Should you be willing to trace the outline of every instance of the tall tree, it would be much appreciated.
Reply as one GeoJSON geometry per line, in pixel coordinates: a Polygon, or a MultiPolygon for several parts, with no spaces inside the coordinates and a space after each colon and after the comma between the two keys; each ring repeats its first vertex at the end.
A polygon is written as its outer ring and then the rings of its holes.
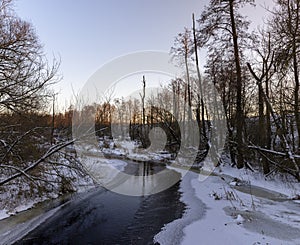
{"type": "MultiPolygon", "coordinates": [[[[274,10],[272,11],[273,15],[272,19],[268,22],[272,30],[277,48],[277,61],[281,68],[288,71],[292,72],[294,79],[294,113],[297,127],[298,135],[300,135],[300,123],[299,100],[299,95],[300,83],[299,78],[300,42],[299,38],[300,34],[300,0],[275,0],[276,6],[274,10]]],[[[298,138],[298,146],[297,152],[300,152],[300,141],[298,138]]]]}
{"type": "MultiPolygon", "coordinates": [[[[205,109],[203,93],[202,79],[201,77],[199,64],[198,49],[199,45],[198,44],[196,33],[195,18],[193,13],[192,17],[193,27],[193,38],[194,50],[196,67],[198,79],[199,95],[200,98],[197,100],[199,101],[201,105],[201,109],[202,133],[205,140],[207,140],[206,132],[205,119],[205,109]]],[[[200,111],[200,105],[198,105],[197,108],[197,118],[201,117],[200,116],[199,109],[200,111]]],[[[199,118],[198,121],[200,121],[199,118]]],[[[200,128],[200,123],[199,126],[200,128]]]]}
{"type": "MultiPolygon", "coordinates": [[[[185,28],[183,33],[178,34],[178,35],[175,40],[174,46],[171,49],[171,53],[173,57],[172,58],[177,60],[179,64],[184,64],[185,66],[186,86],[186,90],[187,94],[185,96],[185,101],[187,100],[188,104],[188,108],[187,112],[188,116],[188,122],[191,122],[192,118],[192,103],[191,82],[190,75],[189,60],[190,56],[193,49],[192,44],[192,40],[191,31],[187,28],[185,28]]],[[[191,136],[192,132],[190,132],[190,128],[188,125],[187,131],[188,137],[191,136]]],[[[185,112],[185,107],[184,110],[185,112]]]]}
{"type": "Polygon", "coordinates": [[[143,90],[142,94],[140,94],[142,105],[142,124],[144,127],[145,123],[145,116],[146,118],[145,113],[145,93],[146,83],[145,76],[143,76],[142,85],[143,83],[143,90]]]}
{"type": "MultiPolygon", "coordinates": [[[[254,56],[257,57],[257,63],[256,65],[261,74],[257,82],[258,90],[258,114],[259,118],[257,135],[258,141],[258,145],[263,148],[271,149],[271,121],[270,104],[264,99],[264,95],[270,102],[270,85],[272,77],[276,74],[276,67],[274,62],[275,52],[271,38],[271,34],[268,29],[264,29],[259,31],[259,36],[256,36],[257,39],[254,40],[253,47],[255,53],[254,56]]],[[[270,171],[269,163],[265,157],[262,157],[262,162],[263,170],[264,174],[268,174],[270,171]]]]}
{"type": "Polygon", "coordinates": [[[43,103],[48,98],[48,94],[46,88],[52,83],[57,74],[58,64],[56,61],[51,67],[43,54],[42,46],[34,30],[33,26],[29,23],[20,19],[11,8],[12,0],[1,0],[0,3],[0,64],[0,113],[5,110],[16,111],[24,111],[40,109],[44,104],[43,103]]]}
{"type": "Polygon", "coordinates": [[[238,11],[239,8],[247,3],[253,3],[253,0],[215,0],[211,0],[209,5],[203,12],[199,21],[202,42],[207,42],[210,40],[221,40],[228,43],[232,42],[232,46],[234,57],[236,80],[236,122],[237,156],[237,168],[244,168],[244,155],[243,151],[244,143],[243,135],[244,125],[244,115],[242,95],[243,91],[243,80],[241,64],[241,48],[242,44],[248,37],[246,31],[249,24],[245,19],[238,11]]]}
{"type": "Polygon", "coordinates": [[[228,139],[227,148],[228,148],[232,165],[236,165],[235,153],[234,149],[236,145],[234,143],[234,122],[235,96],[236,92],[235,85],[235,78],[234,65],[233,52],[224,48],[222,48],[213,46],[208,48],[208,58],[205,71],[210,82],[211,80],[218,91],[221,97],[223,105],[226,118],[228,135],[228,139]]]}

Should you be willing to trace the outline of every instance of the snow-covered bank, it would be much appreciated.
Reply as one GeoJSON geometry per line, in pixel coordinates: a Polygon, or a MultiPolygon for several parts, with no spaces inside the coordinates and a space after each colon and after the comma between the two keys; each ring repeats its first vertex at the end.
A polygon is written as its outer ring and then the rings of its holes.
{"type": "MultiPolygon", "coordinates": [[[[15,207],[13,210],[14,211],[4,210],[0,212],[0,244],[11,244],[16,241],[23,237],[42,223],[52,216],[61,208],[68,203],[69,198],[65,198],[68,200],[60,200],[61,198],[53,200],[44,199],[45,202],[41,204],[41,200],[36,198],[37,199],[29,200],[15,207]],[[50,208],[45,208],[48,204],[51,206],[50,208]],[[49,204],[53,202],[58,204],[49,204]],[[8,217],[10,216],[16,216],[14,217],[8,217]]],[[[119,171],[123,171],[127,163],[124,161],[117,159],[105,159],[93,157],[88,157],[90,158],[84,159],[87,161],[86,166],[90,165],[98,168],[100,163],[102,165],[101,170],[103,170],[103,166],[107,167],[108,169],[108,173],[112,173],[109,169],[114,168],[118,169],[119,171]]],[[[78,188],[77,194],[79,194],[80,198],[81,199],[89,195],[93,194],[93,190],[95,187],[95,185],[87,185],[91,183],[87,182],[85,188],[78,188]]],[[[106,175],[105,177],[109,182],[109,178],[113,178],[116,176],[110,176],[106,175]]],[[[75,194],[73,199],[72,195],[72,201],[76,200],[77,195],[75,194]]],[[[82,179],[79,183],[83,184],[82,179]]]]}
{"type": "Polygon", "coordinates": [[[8,213],[9,213],[7,209],[2,209],[4,210],[0,210],[0,220],[6,218],[10,216],[8,213]]]}
{"type": "MultiPolygon", "coordinates": [[[[37,204],[52,199],[49,197],[44,196],[46,197],[36,197],[32,199],[29,196],[28,198],[20,197],[20,200],[15,200],[14,203],[12,203],[9,209],[7,208],[0,210],[0,220],[4,219],[17,214],[24,211],[28,210],[32,208],[37,204]]],[[[2,193],[0,196],[3,198],[3,196],[6,196],[7,199],[10,194],[9,192],[6,193],[2,193]]],[[[58,197],[53,195],[52,198],[58,197]]],[[[6,199],[2,199],[3,200],[5,200],[6,199]]]]}
{"type": "Polygon", "coordinates": [[[231,176],[240,180],[244,182],[247,182],[254,186],[262,187],[267,189],[273,191],[283,194],[289,198],[293,198],[300,194],[300,183],[290,176],[286,175],[277,175],[269,177],[265,177],[263,173],[259,172],[254,172],[254,173],[247,169],[243,169],[239,170],[226,165],[216,169],[217,174],[222,175],[226,175],[231,176]]]}
{"type": "MultiPolygon", "coordinates": [[[[38,204],[56,199],[63,195],[60,191],[58,187],[51,193],[44,192],[38,193],[34,193],[31,195],[27,194],[30,187],[25,183],[23,184],[13,184],[7,187],[5,192],[0,193],[0,208],[2,209],[0,212],[0,220],[16,215],[21,212],[34,208],[38,204]]],[[[89,189],[94,187],[94,185],[90,178],[87,177],[83,178],[82,177],[75,180],[72,187],[74,192],[78,193],[86,191],[89,189]]]]}
{"type": "Polygon", "coordinates": [[[41,174],[37,177],[33,177],[28,181],[22,177],[16,178],[12,180],[8,183],[0,187],[0,211],[0,220],[19,213],[26,210],[33,208],[39,203],[51,201],[67,194],[83,192],[95,186],[90,176],[86,175],[81,167],[74,162],[68,160],[61,156],[57,156],[50,159],[54,164],[50,166],[42,166],[41,174]]]}
{"type": "MultiPolygon", "coordinates": [[[[161,244],[171,244],[177,230],[183,227],[183,238],[180,244],[217,244],[250,244],[300,244],[300,208],[297,203],[289,200],[283,201],[277,201],[266,198],[260,197],[237,191],[220,176],[210,176],[202,182],[203,176],[193,172],[189,172],[183,179],[181,183],[182,199],[186,204],[188,208],[182,219],[176,220],[166,226],[160,233],[156,235],[155,240],[161,244]],[[204,215],[199,209],[199,205],[195,205],[195,196],[201,204],[200,206],[206,206],[207,208],[204,215]],[[196,221],[189,224],[190,217],[199,213],[196,221]]],[[[265,187],[264,181],[249,175],[249,179],[254,178],[257,186],[265,187]]],[[[229,168],[224,170],[228,175],[233,175],[229,168]]],[[[286,192],[283,187],[282,191],[286,192]]],[[[297,191],[297,185],[295,187],[297,191]]]]}
{"type": "Polygon", "coordinates": [[[105,144],[110,146],[106,148],[103,147],[104,143],[100,141],[100,149],[97,149],[98,152],[110,156],[118,156],[126,158],[130,160],[137,161],[152,161],[163,162],[168,161],[172,158],[172,154],[169,153],[165,151],[151,151],[153,150],[139,148],[139,144],[138,143],[133,141],[119,140],[114,140],[113,142],[107,143],[105,144]]]}
{"type": "Polygon", "coordinates": [[[40,215],[34,218],[27,222],[22,222],[18,224],[16,224],[11,230],[11,227],[3,227],[0,230],[0,244],[12,244],[19,240],[19,239],[23,237],[33,230],[48,219],[49,218],[55,214],[62,206],[56,207],[58,208],[53,209],[42,215],[40,215]]]}
{"type": "MultiPolygon", "coordinates": [[[[0,212],[0,220],[7,218],[13,215],[16,215],[21,212],[34,208],[38,204],[46,201],[50,201],[59,197],[58,193],[55,192],[50,195],[31,197],[27,197],[19,196],[19,199],[10,204],[9,208],[3,208],[0,212]]],[[[109,181],[109,180],[114,178],[116,176],[109,176],[110,173],[114,173],[109,169],[115,168],[119,171],[123,171],[127,163],[121,160],[115,159],[109,159],[103,158],[89,157],[85,159],[86,162],[86,166],[90,166],[92,168],[97,168],[101,164],[101,175],[105,175],[105,179],[109,181]],[[103,172],[106,166],[108,172],[103,172]],[[99,158],[101,161],[99,162],[99,158]]],[[[87,177],[83,178],[82,176],[77,176],[74,183],[74,188],[77,193],[85,192],[90,189],[95,187],[94,183],[92,182],[91,178],[87,177]]],[[[8,202],[11,198],[10,195],[11,195],[9,191],[0,194],[0,206],[5,206],[4,201],[8,202]]],[[[16,186],[12,185],[9,189],[18,190],[16,186]]],[[[94,172],[97,172],[97,169],[94,169],[94,172]]],[[[24,185],[24,189],[28,188],[24,185]]]]}

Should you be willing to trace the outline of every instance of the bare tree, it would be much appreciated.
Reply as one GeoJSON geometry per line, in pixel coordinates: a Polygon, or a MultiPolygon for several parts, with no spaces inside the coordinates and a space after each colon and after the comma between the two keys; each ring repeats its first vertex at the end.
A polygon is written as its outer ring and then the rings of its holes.
{"type": "MultiPolygon", "coordinates": [[[[282,69],[293,73],[294,79],[294,112],[297,128],[298,135],[300,135],[300,122],[299,99],[300,80],[299,77],[299,64],[300,56],[299,58],[300,48],[299,44],[300,28],[300,0],[275,0],[276,6],[272,12],[273,16],[268,23],[273,34],[275,43],[277,47],[276,57],[278,64],[282,69]]],[[[298,140],[297,151],[300,151],[300,140],[298,140]]]]}
{"type": "MultiPolygon", "coordinates": [[[[196,34],[195,18],[193,13],[192,17],[193,27],[193,36],[194,50],[196,67],[198,79],[199,94],[197,95],[201,98],[197,99],[200,101],[201,107],[201,118],[202,124],[201,123],[202,129],[202,133],[205,140],[207,141],[206,129],[205,120],[205,109],[203,91],[202,80],[200,72],[199,63],[198,52],[198,48],[199,46],[196,34]]],[[[197,116],[198,119],[200,116],[199,109],[200,111],[200,105],[198,105],[197,111],[198,109],[197,116]]],[[[198,121],[200,121],[199,118],[198,121]]],[[[200,123],[199,126],[200,128],[200,123]]]]}
{"type": "Polygon", "coordinates": [[[50,130],[55,128],[51,123],[51,116],[44,113],[48,105],[46,102],[52,97],[49,89],[52,84],[58,81],[58,72],[59,62],[55,61],[51,65],[47,60],[38,37],[35,32],[34,27],[29,23],[19,18],[12,9],[12,0],[0,0],[0,113],[0,137],[1,141],[0,152],[0,185],[6,185],[19,179],[23,180],[39,189],[41,189],[45,183],[51,184],[54,180],[49,177],[56,166],[67,166],[71,168],[75,167],[73,159],[69,162],[63,162],[67,159],[66,154],[62,154],[61,150],[67,146],[72,144],[74,140],[64,140],[54,145],[50,144],[51,135],[50,130]]]}
{"type": "Polygon", "coordinates": [[[143,76],[142,85],[143,83],[143,90],[142,94],[140,94],[142,105],[142,124],[144,127],[145,123],[145,116],[146,118],[145,111],[145,95],[146,97],[145,93],[146,83],[145,76],[143,76]]]}
{"type": "MultiPolygon", "coordinates": [[[[174,45],[171,49],[171,53],[173,57],[173,59],[177,60],[178,63],[181,64],[183,63],[185,66],[186,88],[186,95],[184,95],[185,99],[186,100],[188,104],[188,108],[187,112],[188,116],[188,122],[191,122],[192,118],[192,103],[191,82],[190,75],[189,60],[193,48],[192,45],[192,40],[191,31],[187,28],[185,28],[183,33],[179,33],[175,40],[174,45]]],[[[188,128],[187,135],[190,136],[191,134],[189,127],[188,128]]]]}
{"type": "Polygon", "coordinates": [[[59,64],[55,60],[52,66],[49,65],[43,53],[41,45],[32,25],[16,16],[11,8],[11,1],[7,0],[0,1],[0,55],[0,111],[8,110],[13,111],[26,111],[34,109],[38,109],[42,106],[46,99],[48,94],[46,88],[54,82],[56,77],[59,64]]]}
{"type": "MultiPolygon", "coordinates": [[[[221,40],[225,43],[232,42],[233,44],[232,48],[234,56],[236,83],[236,127],[237,149],[237,168],[244,168],[244,155],[243,151],[244,145],[244,138],[243,134],[244,126],[244,115],[242,95],[244,85],[243,80],[241,64],[241,46],[248,36],[246,32],[249,24],[238,12],[239,7],[247,3],[253,3],[253,0],[231,0],[225,1],[215,0],[211,0],[209,5],[202,14],[199,20],[200,28],[200,38],[201,42],[206,43],[211,39],[216,40],[221,40]]],[[[212,42],[211,45],[215,45],[212,42]]]]}

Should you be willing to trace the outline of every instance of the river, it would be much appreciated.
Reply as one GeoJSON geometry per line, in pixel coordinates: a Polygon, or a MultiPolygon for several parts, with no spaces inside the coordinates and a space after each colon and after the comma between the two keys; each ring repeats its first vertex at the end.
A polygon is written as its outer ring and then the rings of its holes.
{"type": "MultiPolygon", "coordinates": [[[[181,194],[179,190],[180,182],[179,182],[166,190],[153,195],[145,196],[128,196],[115,193],[100,187],[83,194],[78,195],[65,203],[62,207],[49,218],[14,244],[117,244],[153,244],[153,236],[158,233],[164,225],[176,219],[181,218],[185,209],[185,205],[180,200],[181,194]]],[[[163,165],[154,163],[138,163],[127,161],[127,165],[125,171],[130,172],[152,174],[166,168],[163,165]],[[141,171],[141,168],[147,168],[147,171],[141,171]]],[[[180,174],[169,169],[174,176],[180,174]]]]}

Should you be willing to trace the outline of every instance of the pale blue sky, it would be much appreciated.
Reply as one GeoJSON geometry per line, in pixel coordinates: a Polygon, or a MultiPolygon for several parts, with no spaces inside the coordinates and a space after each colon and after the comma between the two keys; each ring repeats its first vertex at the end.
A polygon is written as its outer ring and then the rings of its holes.
{"type": "MultiPolygon", "coordinates": [[[[60,56],[62,62],[60,70],[63,75],[63,80],[56,86],[56,90],[61,92],[60,101],[69,103],[73,88],[77,93],[92,74],[105,63],[116,57],[132,52],[146,50],[156,50],[169,51],[177,34],[182,31],[185,26],[191,26],[191,15],[193,11],[198,17],[208,0],[84,0],[16,0],[15,8],[19,16],[33,23],[48,56],[60,56]]],[[[251,8],[249,13],[255,21],[261,20],[263,12],[261,9],[255,10],[251,8]]],[[[257,0],[258,5],[269,1],[267,0],[257,0]]]]}

